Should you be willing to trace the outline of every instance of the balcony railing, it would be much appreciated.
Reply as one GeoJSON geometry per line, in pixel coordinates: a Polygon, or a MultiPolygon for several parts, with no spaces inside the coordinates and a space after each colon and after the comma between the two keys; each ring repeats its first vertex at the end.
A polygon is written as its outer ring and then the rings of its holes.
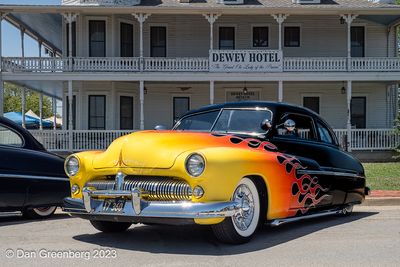
{"type": "MultiPolygon", "coordinates": [[[[72,138],[69,137],[70,132],[65,130],[32,130],[30,131],[40,143],[41,142],[49,151],[72,151],[95,150],[105,150],[113,140],[121,136],[134,132],[135,130],[128,131],[112,130],[106,130],[102,131],[96,130],[77,130],[71,131],[72,138]]],[[[400,145],[400,134],[395,132],[393,129],[351,129],[351,150],[392,150],[400,145]]],[[[344,129],[334,129],[340,143],[344,147],[347,131],[344,129]]]]}
{"type": "MultiPolygon", "coordinates": [[[[79,57],[70,59],[66,58],[12,57],[3,57],[1,61],[2,71],[13,72],[136,72],[140,71],[149,72],[209,72],[209,58],[196,57],[190,58],[143,58],[141,61],[140,58],[105,57],[101,58],[85,57],[79,57]]],[[[400,71],[400,58],[352,58],[349,66],[345,57],[287,57],[283,59],[283,72],[344,72],[348,71],[359,72],[375,72],[379,71],[386,72],[391,71],[395,72],[400,71]]]]}

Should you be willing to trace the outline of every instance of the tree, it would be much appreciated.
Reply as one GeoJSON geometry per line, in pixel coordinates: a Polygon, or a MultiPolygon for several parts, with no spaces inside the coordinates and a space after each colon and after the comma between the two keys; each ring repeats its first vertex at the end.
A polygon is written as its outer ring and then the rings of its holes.
{"type": "MultiPolygon", "coordinates": [[[[14,84],[9,83],[5,83],[4,88],[4,112],[21,112],[22,108],[22,88],[14,84]]],[[[26,90],[26,105],[25,110],[27,111],[30,109],[38,115],[39,115],[39,101],[40,93],[30,90],[26,90]]],[[[49,117],[53,115],[52,110],[52,105],[51,100],[48,96],[43,96],[43,117],[45,118],[49,117]]]]}

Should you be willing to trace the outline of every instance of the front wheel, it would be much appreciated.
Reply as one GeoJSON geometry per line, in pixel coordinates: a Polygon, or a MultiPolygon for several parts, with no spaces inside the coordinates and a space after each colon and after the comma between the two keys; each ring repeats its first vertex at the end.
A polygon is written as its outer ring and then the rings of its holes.
{"type": "Polygon", "coordinates": [[[260,204],[260,192],[253,181],[246,177],[240,181],[233,194],[232,200],[240,204],[240,210],[231,217],[226,219],[222,222],[216,225],[212,225],[212,229],[217,239],[224,243],[239,244],[245,243],[249,241],[257,230],[260,220],[260,215],[261,211],[260,204]]]}
{"type": "Polygon", "coordinates": [[[42,207],[38,208],[26,209],[22,212],[24,217],[26,218],[33,219],[42,219],[47,218],[53,215],[56,210],[57,207],[55,206],[52,206],[48,207],[42,207]]]}
{"type": "Polygon", "coordinates": [[[102,232],[109,233],[123,232],[127,230],[132,224],[133,223],[125,222],[120,222],[104,221],[100,221],[90,220],[90,223],[98,230],[102,232]]]}

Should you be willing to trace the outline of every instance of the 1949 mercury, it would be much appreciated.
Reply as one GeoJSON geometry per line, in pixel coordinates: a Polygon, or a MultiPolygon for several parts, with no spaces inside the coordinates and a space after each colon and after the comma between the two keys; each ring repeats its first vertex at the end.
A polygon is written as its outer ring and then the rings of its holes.
{"type": "Polygon", "coordinates": [[[64,200],[64,210],[72,215],[89,220],[96,229],[105,232],[125,231],[133,223],[159,223],[182,224],[193,223],[211,226],[216,237],[221,241],[231,243],[245,243],[252,237],[259,226],[266,222],[274,226],[301,219],[332,214],[350,214],[354,204],[360,204],[368,193],[363,167],[357,159],[340,149],[333,131],[321,117],[307,109],[287,104],[268,102],[239,102],[208,106],[188,113],[181,118],[170,131],[163,130],[138,132],[116,139],[105,152],[99,151],[82,152],[70,156],[65,163],[65,169],[70,179],[72,196],[64,200]]]}

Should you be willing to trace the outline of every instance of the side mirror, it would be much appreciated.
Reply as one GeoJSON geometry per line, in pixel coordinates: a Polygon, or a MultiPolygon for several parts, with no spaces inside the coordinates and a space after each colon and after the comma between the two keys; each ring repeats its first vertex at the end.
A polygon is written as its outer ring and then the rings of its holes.
{"type": "Polygon", "coordinates": [[[262,121],[261,124],[261,129],[262,129],[266,131],[270,130],[272,128],[272,124],[270,120],[268,119],[266,119],[262,121]]]}
{"type": "Polygon", "coordinates": [[[158,125],[154,127],[154,130],[158,130],[159,131],[164,130],[168,130],[166,126],[162,125],[158,125]]]}
{"type": "Polygon", "coordinates": [[[294,132],[296,127],[296,125],[294,121],[290,119],[287,119],[284,123],[284,128],[290,133],[294,132]]]}

